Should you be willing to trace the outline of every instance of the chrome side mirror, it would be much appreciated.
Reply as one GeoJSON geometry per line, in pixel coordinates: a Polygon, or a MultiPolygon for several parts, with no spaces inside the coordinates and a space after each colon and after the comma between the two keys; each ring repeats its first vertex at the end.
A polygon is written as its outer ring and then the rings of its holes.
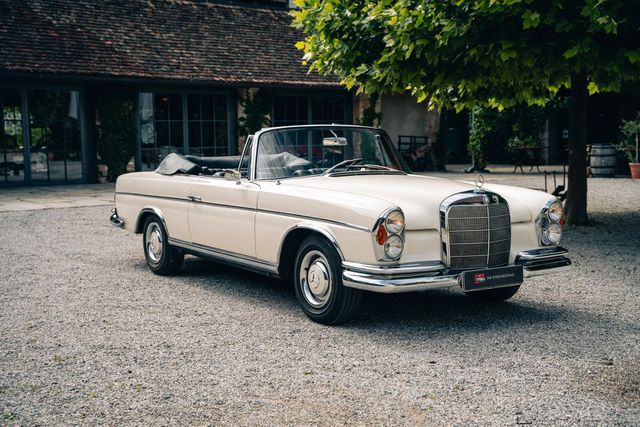
{"type": "Polygon", "coordinates": [[[230,181],[239,182],[241,179],[241,175],[239,171],[237,170],[230,169],[226,169],[224,172],[224,178],[226,181],[230,181]]]}

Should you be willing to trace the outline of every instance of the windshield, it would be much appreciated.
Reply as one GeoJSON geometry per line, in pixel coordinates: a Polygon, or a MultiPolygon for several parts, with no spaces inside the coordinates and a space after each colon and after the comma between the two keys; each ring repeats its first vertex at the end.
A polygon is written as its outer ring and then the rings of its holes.
{"type": "Polygon", "coordinates": [[[278,129],[267,131],[259,137],[256,160],[256,179],[281,179],[291,177],[326,174],[337,175],[341,174],[388,173],[396,173],[407,170],[385,133],[376,129],[341,127],[298,127],[286,129],[278,129]]]}

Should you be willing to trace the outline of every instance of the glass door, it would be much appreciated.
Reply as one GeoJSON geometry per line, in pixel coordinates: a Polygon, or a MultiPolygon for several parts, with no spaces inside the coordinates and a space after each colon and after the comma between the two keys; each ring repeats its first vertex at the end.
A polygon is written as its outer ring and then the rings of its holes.
{"type": "Polygon", "coordinates": [[[0,119],[3,125],[3,131],[0,140],[0,184],[15,184],[24,183],[25,179],[25,171],[22,118],[22,110],[19,90],[12,90],[0,90],[0,119]]]}
{"type": "Polygon", "coordinates": [[[28,98],[30,137],[30,153],[31,181],[36,182],[48,182],[77,181],[82,179],[82,159],[79,112],[79,93],[74,91],[36,90],[29,91],[28,98]]]}

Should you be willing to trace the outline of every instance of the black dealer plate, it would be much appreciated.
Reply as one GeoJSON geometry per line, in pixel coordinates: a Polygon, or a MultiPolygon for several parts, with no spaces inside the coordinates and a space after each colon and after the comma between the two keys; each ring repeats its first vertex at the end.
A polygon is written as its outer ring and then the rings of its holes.
{"type": "Polygon", "coordinates": [[[462,290],[466,292],[495,288],[517,285],[523,283],[523,270],[522,266],[510,266],[506,267],[502,267],[468,271],[464,271],[460,276],[462,290]]]}

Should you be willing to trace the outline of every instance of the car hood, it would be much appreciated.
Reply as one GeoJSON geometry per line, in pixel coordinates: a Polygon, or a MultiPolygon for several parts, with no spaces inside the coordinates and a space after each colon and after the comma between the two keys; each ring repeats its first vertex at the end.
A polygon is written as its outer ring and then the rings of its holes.
{"type": "MultiPolygon", "coordinates": [[[[439,206],[443,200],[454,194],[476,189],[474,183],[417,175],[384,174],[380,175],[368,174],[367,175],[335,176],[321,176],[282,180],[286,187],[297,187],[301,189],[330,191],[351,194],[363,204],[366,198],[383,200],[402,209],[406,217],[407,230],[439,229],[439,206]]],[[[485,184],[482,189],[491,191],[503,197],[509,205],[512,223],[531,221],[542,208],[545,202],[554,197],[546,193],[523,188],[492,184],[485,184]]]]}

